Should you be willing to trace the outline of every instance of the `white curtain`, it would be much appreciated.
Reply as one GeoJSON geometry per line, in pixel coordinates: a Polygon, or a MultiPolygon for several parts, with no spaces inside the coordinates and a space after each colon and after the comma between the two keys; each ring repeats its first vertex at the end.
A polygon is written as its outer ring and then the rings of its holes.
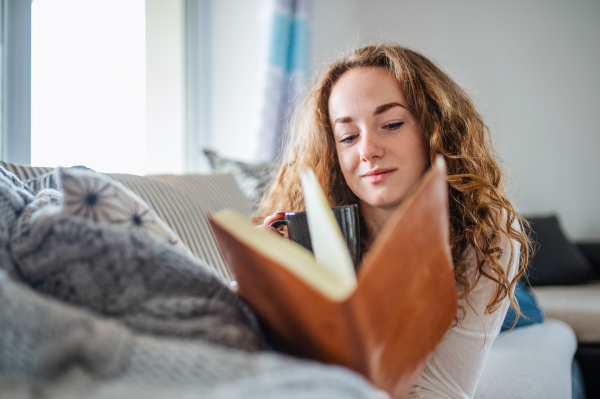
{"type": "Polygon", "coordinates": [[[260,12],[260,22],[262,27],[261,44],[262,49],[260,59],[258,87],[256,136],[258,141],[257,150],[254,158],[258,162],[268,162],[276,158],[284,146],[283,135],[286,124],[295,106],[300,99],[306,85],[308,74],[310,34],[310,0],[263,0],[260,12]]]}

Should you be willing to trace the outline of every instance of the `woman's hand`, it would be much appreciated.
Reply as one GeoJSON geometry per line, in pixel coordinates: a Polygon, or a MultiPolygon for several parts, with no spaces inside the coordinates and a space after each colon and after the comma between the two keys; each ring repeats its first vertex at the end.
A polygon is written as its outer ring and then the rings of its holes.
{"type": "Polygon", "coordinates": [[[277,229],[269,225],[272,223],[277,220],[285,219],[285,212],[275,212],[274,214],[267,216],[264,220],[263,224],[255,227],[256,228],[264,231],[268,231],[273,232],[277,234],[281,234],[277,229]]]}

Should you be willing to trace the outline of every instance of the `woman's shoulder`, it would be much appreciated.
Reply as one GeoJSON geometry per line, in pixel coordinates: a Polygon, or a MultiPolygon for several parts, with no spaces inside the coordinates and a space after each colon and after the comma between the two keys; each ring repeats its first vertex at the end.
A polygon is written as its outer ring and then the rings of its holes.
{"type": "MultiPolygon", "coordinates": [[[[461,320],[460,313],[458,326],[468,331],[486,336],[495,336],[499,331],[510,302],[507,285],[513,281],[519,271],[521,258],[519,241],[503,233],[496,244],[499,249],[495,265],[491,265],[486,261],[481,265],[473,248],[467,248],[465,261],[470,263],[467,268],[472,289],[465,297],[458,300],[458,304],[464,311],[464,316],[461,320]],[[502,285],[507,288],[507,294],[502,298],[497,297],[502,285]],[[488,305],[493,302],[497,302],[491,310],[488,305]]],[[[521,226],[516,217],[512,222],[512,228],[520,232],[521,226]]]]}
{"type": "Polygon", "coordinates": [[[469,266],[465,268],[470,278],[477,279],[481,272],[492,275],[496,272],[488,260],[480,266],[483,251],[495,254],[496,264],[501,266],[506,276],[512,279],[518,270],[519,260],[521,245],[519,241],[512,236],[515,234],[521,234],[522,228],[518,215],[511,215],[509,220],[508,212],[503,209],[500,223],[492,234],[493,236],[477,238],[477,244],[481,250],[477,251],[473,244],[468,245],[463,254],[462,258],[469,266]]]}

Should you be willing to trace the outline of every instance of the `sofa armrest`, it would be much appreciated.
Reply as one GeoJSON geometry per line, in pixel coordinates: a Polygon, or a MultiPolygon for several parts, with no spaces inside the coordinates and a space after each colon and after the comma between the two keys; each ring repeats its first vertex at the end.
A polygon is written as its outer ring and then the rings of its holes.
{"type": "Polygon", "coordinates": [[[571,397],[572,388],[571,373],[573,359],[577,346],[577,342],[573,330],[565,322],[548,318],[543,323],[531,325],[515,329],[508,333],[499,336],[494,343],[488,357],[475,395],[475,399],[498,398],[546,398],[550,399],[571,397]]]}

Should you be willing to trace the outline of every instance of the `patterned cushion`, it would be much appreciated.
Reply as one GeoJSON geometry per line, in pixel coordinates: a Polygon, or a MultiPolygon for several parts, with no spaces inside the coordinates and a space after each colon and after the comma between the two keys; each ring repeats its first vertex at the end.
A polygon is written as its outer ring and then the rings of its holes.
{"type": "MultiPolygon", "coordinates": [[[[219,274],[227,280],[232,280],[232,276],[223,259],[206,217],[206,212],[215,212],[221,209],[230,208],[249,218],[252,212],[250,204],[240,190],[232,174],[228,173],[212,173],[206,174],[172,175],[158,175],[140,176],[124,174],[107,174],[107,176],[121,183],[143,199],[156,213],[164,221],[171,227],[193,254],[215,268],[219,274]]],[[[53,168],[44,168],[19,165],[6,162],[4,166],[23,180],[37,179],[36,187],[41,187],[40,178],[56,185],[56,182],[46,174],[53,172],[53,168]]],[[[29,186],[34,186],[31,180],[29,186]]]]}
{"type": "Polygon", "coordinates": [[[225,263],[206,217],[207,212],[213,213],[221,209],[230,208],[249,218],[251,214],[250,205],[239,189],[232,175],[228,173],[213,173],[207,174],[138,176],[122,174],[109,174],[110,177],[122,183],[144,199],[156,212],[179,236],[195,255],[204,260],[211,265],[224,277],[228,280],[232,280],[232,276],[225,263]]]}
{"type": "Polygon", "coordinates": [[[263,195],[269,187],[278,170],[278,164],[274,162],[259,164],[249,164],[222,157],[215,152],[204,148],[204,152],[213,170],[220,171],[231,172],[235,178],[237,183],[246,197],[251,201],[253,212],[257,210],[263,195]]]}
{"type": "Polygon", "coordinates": [[[162,238],[179,248],[186,254],[193,256],[189,249],[185,246],[169,226],[139,197],[120,183],[104,175],[93,171],[74,168],[58,168],[63,194],[63,212],[88,218],[97,222],[105,222],[119,225],[126,228],[142,231],[153,236],[162,238]]]}

